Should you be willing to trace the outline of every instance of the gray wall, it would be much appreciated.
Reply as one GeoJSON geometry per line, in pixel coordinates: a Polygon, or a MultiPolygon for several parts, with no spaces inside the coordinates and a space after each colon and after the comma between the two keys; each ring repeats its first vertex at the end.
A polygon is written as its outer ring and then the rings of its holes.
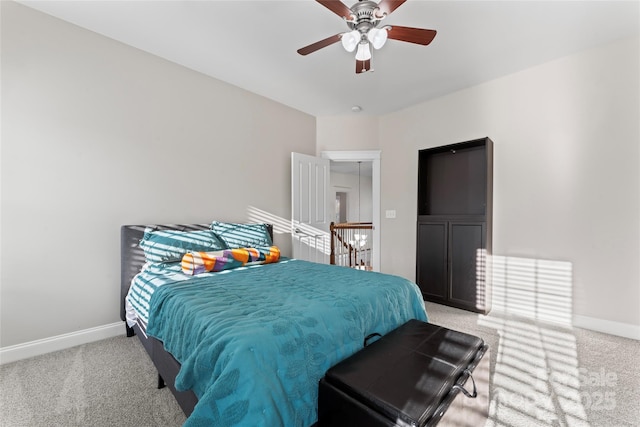
{"type": "Polygon", "coordinates": [[[119,318],[119,227],[124,224],[151,223],[268,220],[276,223],[276,243],[289,255],[290,243],[283,220],[290,218],[290,152],[315,153],[316,124],[313,117],[12,2],[2,2],[2,83],[1,215],[0,348],[117,322],[119,318]]]}

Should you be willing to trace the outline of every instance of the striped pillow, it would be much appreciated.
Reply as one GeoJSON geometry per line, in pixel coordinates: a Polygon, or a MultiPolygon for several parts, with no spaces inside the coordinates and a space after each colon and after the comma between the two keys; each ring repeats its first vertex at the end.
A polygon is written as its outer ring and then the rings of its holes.
{"type": "Polygon", "coordinates": [[[215,233],[210,230],[194,230],[188,231],[166,230],[154,230],[148,227],[139,245],[144,251],[146,261],[155,263],[172,262],[180,262],[185,253],[196,251],[196,252],[203,251],[207,252],[221,250],[226,248],[226,246],[215,233]]]}
{"type": "Polygon", "coordinates": [[[273,242],[266,224],[260,223],[242,224],[213,221],[210,227],[229,248],[243,248],[268,247],[272,246],[273,242]]]}

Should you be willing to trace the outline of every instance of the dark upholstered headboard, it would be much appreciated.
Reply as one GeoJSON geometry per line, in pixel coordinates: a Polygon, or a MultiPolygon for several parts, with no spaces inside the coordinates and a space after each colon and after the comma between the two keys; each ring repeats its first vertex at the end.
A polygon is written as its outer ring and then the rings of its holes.
{"type": "MultiPolygon", "coordinates": [[[[151,227],[156,230],[178,230],[183,231],[209,229],[210,224],[169,224],[165,225],[125,225],[121,226],[121,291],[120,318],[125,321],[125,306],[124,302],[133,278],[141,269],[145,262],[144,251],[139,247],[139,243],[142,238],[147,227],[151,227]]],[[[267,227],[272,238],[273,238],[273,228],[271,224],[267,224],[267,227]]]]}

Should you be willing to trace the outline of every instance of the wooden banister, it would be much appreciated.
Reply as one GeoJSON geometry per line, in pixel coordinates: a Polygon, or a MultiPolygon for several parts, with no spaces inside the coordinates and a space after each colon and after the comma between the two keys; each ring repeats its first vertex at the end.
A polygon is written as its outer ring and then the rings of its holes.
{"type": "Polygon", "coordinates": [[[373,229],[372,223],[368,222],[363,222],[355,223],[351,222],[343,223],[337,223],[331,222],[330,227],[331,242],[330,245],[330,264],[337,265],[343,265],[355,268],[371,269],[370,260],[365,261],[362,257],[362,253],[366,253],[371,250],[368,246],[363,249],[360,245],[352,245],[350,240],[347,236],[354,234],[355,231],[362,230],[366,230],[366,234],[370,243],[371,239],[368,231],[373,229]],[[344,259],[344,255],[347,255],[348,260],[344,259]],[[360,252],[361,259],[357,259],[360,252]]]}

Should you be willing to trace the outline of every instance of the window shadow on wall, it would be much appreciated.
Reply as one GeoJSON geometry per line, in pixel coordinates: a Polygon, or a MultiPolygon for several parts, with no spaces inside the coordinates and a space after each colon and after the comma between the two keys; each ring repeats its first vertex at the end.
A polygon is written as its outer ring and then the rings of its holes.
{"type": "Polygon", "coordinates": [[[478,325],[495,330],[497,337],[497,346],[492,349],[495,353],[489,421],[486,426],[582,426],[599,425],[590,423],[594,413],[603,415],[615,411],[618,374],[610,371],[608,367],[580,366],[576,333],[572,325],[572,266],[571,262],[499,256],[493,256],[491,260],[493,276],[493,311],[487,316],[478,316],[478,325]]]}
{"type": "MultiPolygon", "coordinates": [[[[330,235],[328,231],[318,229],[307,224],[301,223],[296,227],[299,231],[298,235],[302,243],[307,246],[309,251],[316,251],[324,256],[330,255],[330,235]]],[[[273,225],[274,234],[289,235],[293,233],[291,220],[287,218],[283,218],[253,206],[249,206],[247,210],[248,218],[249,222],[259,222],[268,223],[273,225]]],[[[311,256],[306,259],[313,259],[311,256]]]]}

